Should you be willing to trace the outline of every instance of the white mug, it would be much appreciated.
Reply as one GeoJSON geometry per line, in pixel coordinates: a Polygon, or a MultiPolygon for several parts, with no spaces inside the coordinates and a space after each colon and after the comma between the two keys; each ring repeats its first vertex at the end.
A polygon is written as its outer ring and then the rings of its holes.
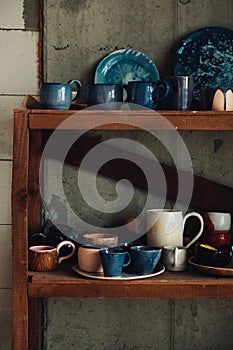
{"type": "Polygon", "coordinates": [[[163,248],[162,257],[162,262],[167,270],[172,271],[183,271],[186,269],[188,254],[188,250],[186,247],[166,246],[163,248]]]}
{"type": "Polygon", "coordinates": [[[213,231],[229,231],[231,227],[231,214],[226,212],[205,212],[204,217],[206,220],[207,226],[208,224],[208,222],[213,225],[213,231]]]}
{"type": "Polygon", "coordinates": [[[187,248],[191,246],[201,235],[203,231],[204,226],[204,222],[202,216],[196,212],[192,212],[187,214],[183,217],[182,211],[178,211],[170,209],[153,209],[147,211],[147,244],[158,247],[171,246],[183,246],[183,236],[184,228],[186,220],[190,217],[197,217],[200,222],[200,229],[196,236],[186,245],[187,248]]]}

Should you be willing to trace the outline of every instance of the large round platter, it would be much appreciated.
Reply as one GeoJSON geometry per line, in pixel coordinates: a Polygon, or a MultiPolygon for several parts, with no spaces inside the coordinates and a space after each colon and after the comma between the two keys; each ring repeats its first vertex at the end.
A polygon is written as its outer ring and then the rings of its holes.
{"type": "Polygon", "coordinates": [[[130,81],[146,81],[151,82],[159,80],[159,73],[155,64],[148,56],[141,52],[136,50],[128,49],[121,49],[113,52],[107,56],[101,61],[97,67],[95,74],[95,83],[122,84],[126,84],[130,81]]]}
{"type": "Polygon", "coordinates": [[[194,268],[203,273],[217,276],[230,277],[232,277],[233,275],[233,261],[225,267],[216,267],[201,265],[194,262],[194,258],[192,256],[190,259],[189,257],[189,262],[194,268]]]}
{"type": "Polygon", "coordinates": [[[163,265],[159,264],[155,269],[153,273],[151,274],[139,275],[133,274],[129,274],[122,272],[122,275],[118,277],[106,277],[102,274],[104,273],[96,273],[86,272],[79,269],[78,265],[74,265],[72,268],[74,272],[76,272],[81,275],[86,277],[91,278],[105,280],[132,280],[143,279],[153,277],[161,274],[165,271],[165,267],[163,265]]]}
{"type": "Polygon", "coordinates": [[[192,33],[183,40],[175,55],[174,68],[175,75],[192,75],[194,78],[194,93],[196,101],[200,101],[199,89],[205,87],[222,87],[233,86],[233,31],[229,29],[221,27],[206,27],[192,33]]]}

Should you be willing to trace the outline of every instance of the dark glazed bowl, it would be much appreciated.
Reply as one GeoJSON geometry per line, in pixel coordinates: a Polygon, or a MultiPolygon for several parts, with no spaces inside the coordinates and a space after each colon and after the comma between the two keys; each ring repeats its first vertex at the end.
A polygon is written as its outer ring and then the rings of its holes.
{"type": "Polygon", "coordinates": [[[228,245],[222,245],[221,247],[217,248],[207,245],[203,244],[199,244],[195,246],[194,257],[194,262],[198,264],[203,265],[217,267],[223,267],[227,265],[231,261],[232,257],[232,247],[228,245]]]}

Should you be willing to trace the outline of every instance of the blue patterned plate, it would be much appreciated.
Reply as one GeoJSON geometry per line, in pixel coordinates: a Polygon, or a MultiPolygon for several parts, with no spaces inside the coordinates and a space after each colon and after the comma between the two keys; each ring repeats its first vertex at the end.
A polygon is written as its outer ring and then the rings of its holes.
{"type": "Polygon", "coordinates": [[[107,56],[101,61],[97,67],[95,74],[95,83],[126,84],[130,81],[146,81],[151,82],[159,80],[159,73],[153,61],[147,56],[145,54],[135,50],[129,49],[121,49],[113,52],[107,56]]]}
{"type": "Polygon", "coordinates": [[[215,87],[220,86],[224,87],[233,86],[233,31],[229,29],[221,27],[206,27],[192,33],[183,40],[175,55],[174,68],[175,75],[192,75],[194,78],[194,89],[195,101],[200,101],[199,89],[205,87],[215,87]]]}

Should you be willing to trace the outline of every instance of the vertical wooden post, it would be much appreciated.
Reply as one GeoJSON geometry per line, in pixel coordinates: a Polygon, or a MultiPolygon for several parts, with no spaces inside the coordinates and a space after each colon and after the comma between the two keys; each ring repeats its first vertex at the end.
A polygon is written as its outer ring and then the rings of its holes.
{"type": "MultiPolygon", "coordinates": [[[[40,130],[30,130],[29,139],[29,167],[28,171],[29,175],[28,184],[29,191],[28,196],[28,233],[41,232],[41,200],[39,184],[39,179],[40,165],[42,150],[42,134],[40,130]]],[[[38,350],[39,326],[39,298],[30,298],[28,301],[28,305],[29,321],[28,328],[29,350],[38,350]]]]}
{"type": "Polygon", "coordinates": [[[27,199],[28,195],[28,171],[29,149],[28,111],[15,112],[14,119],[14,130],[13,163],[12,192],[12,311],[12,350],[28,350],[28,310],[27,289],[28,267],[28,203],[27,199]]]}

